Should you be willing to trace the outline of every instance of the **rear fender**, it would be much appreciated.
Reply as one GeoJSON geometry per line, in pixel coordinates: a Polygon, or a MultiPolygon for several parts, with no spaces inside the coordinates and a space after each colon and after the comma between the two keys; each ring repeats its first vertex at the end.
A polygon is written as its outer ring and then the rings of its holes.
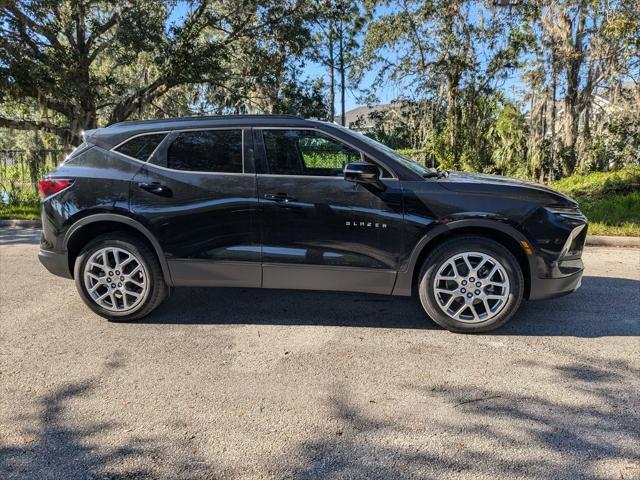
{"type": "Polygon", "coordinates": [[[136,230],[146,238],[153,248],[159,260],[165,282],[169,285],[173,285],[167,261],[163,251],[160,245],[153,235],[146,227],[136,220],[124,215],[109,213],[94,214],[84,217],[73,224],[66,233],[63,242],[64,250],[68,252],[68,245],[73,236],[89,225],[95,224],[98,222],[111,222],[120,223],[124,226],[130,227],[136,230]]]}

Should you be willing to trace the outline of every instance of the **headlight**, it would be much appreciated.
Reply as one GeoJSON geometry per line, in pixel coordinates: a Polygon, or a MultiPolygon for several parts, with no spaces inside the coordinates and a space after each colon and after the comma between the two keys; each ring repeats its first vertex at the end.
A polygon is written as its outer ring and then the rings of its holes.
{"type": "Polygon", "coordinates": [[[556,217],[560,217],[565,220],[558,219],[564,226],[571,228],[571,230],[565,241],[559,256],[560,260],[568,256],[580,256],[584,243],[587,224],[587,220],[577,206],[575,207],[545,207],[548,213],[556,217]]]}
{"type": "Polygon", "coordinates": [[[552,214],[561,216],[568,219],[582,221],[586,221],[586,217],[584,215],[577,206],[575,207],[545,207],[546,210],[552,214]]]}

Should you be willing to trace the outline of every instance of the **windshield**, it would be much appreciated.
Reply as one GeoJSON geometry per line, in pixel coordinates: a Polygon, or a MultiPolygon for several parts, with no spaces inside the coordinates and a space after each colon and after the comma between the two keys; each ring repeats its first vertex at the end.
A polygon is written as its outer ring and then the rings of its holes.
{"type": "Polygon", "coordinates": [[[329,123],[334,127],[347,131],[350,135],[354,136],[387,155],[390,158],[420,175],[431,172],[431,170],[424,166],[414,161],[403,156],[394,150],[379,142],[361,133],[336,124],[329,123]]]}

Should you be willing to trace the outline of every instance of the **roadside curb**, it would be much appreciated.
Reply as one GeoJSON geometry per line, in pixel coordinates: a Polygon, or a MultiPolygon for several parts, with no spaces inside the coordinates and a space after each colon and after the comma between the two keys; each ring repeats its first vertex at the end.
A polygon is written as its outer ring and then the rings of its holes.
{"type": "Polygon", "coordinates": [[[640,237],[631,237],[599,236],[595,236],[587,235],[586,242],[586,246],[598,246],[621,247],[640,247],[640,237]]]}
{"type": "MultiPolygon", "coordinates": [[[[626,237],[604,236],[598,236],[588,235],[586,239],[586,245],[589,246],[625,247],[640,247],[640,237],[626,237]]],[[[29,228],[41,228],[41,220],[15,220],[0,220],[0,227],[29,228]]]]}

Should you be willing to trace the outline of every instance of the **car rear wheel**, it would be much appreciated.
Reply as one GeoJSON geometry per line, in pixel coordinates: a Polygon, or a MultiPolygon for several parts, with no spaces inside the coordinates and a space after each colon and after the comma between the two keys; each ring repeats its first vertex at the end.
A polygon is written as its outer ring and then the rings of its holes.
{"type": "Polygon", "coordinates": [[[166,297],[167,289],[157,257],[145,243],[134,237],[125,234],[109,233],[98,237],[87,244],[75,261],[74,275],[76,286],[84,302],[96,313],[112,321],[129,321],[144,317],[157,307],[166,297]]]}
{"type": "Polygon", "coordinates": [[[522,301],[524,286],[522,271],[515,257],[501,244],[488,238],[477,236],[453,238],[440,245],[425,259],[419,277],[419,295],[423,308],[434,321],[448,330],[456,332],[484,332],[492,330],[506,323],[518,309],[522,301]]]}

